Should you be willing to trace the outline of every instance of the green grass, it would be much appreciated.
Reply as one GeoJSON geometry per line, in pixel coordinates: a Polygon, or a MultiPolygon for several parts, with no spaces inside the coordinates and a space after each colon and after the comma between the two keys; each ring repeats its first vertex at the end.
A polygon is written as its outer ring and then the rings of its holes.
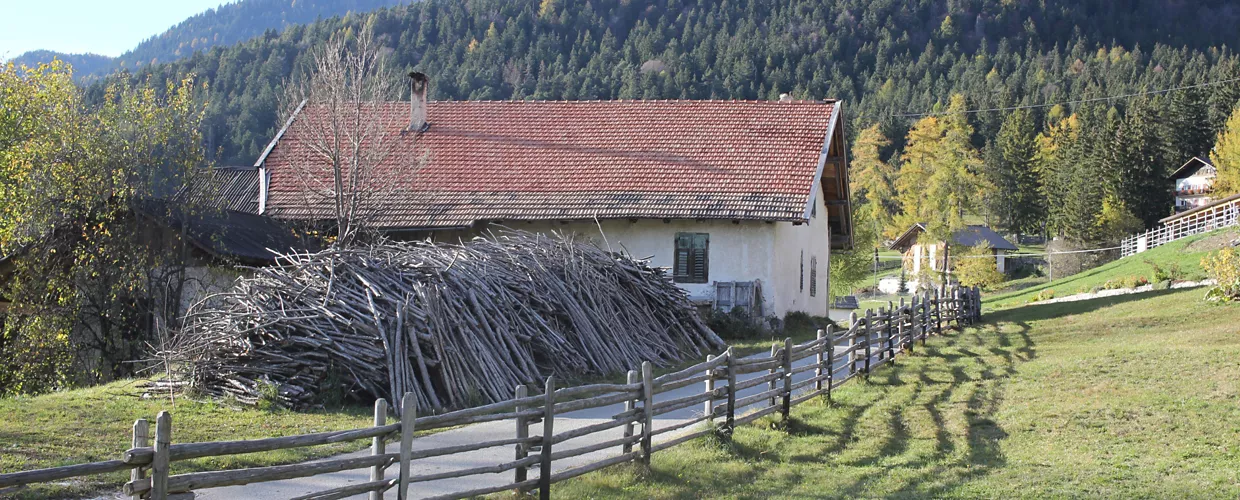
{"type": "Polygon", "coordinates": [[[1186,238],[1070,276],[1010,291],[997,293],[984,298],[984,303],[990,308],[1006,308],[1031,302],[1036,295],[1045,290],[1052,290],[1057,297],[1089,292],[1110,280],[1136,276],[1151,278],[1154,269],[1149,262],[1153,262],[1163,266],[1174,264],[1179,266],[1186,279],[1195,280],[1204,279],[1205,275],[1200,265],[1201,258],[1236,236],[1240,230],[1230,228],[1186,238]]]}
{"type": "Polygon", "coordinates": [[[932,339],[927,347],[876,372],[868,382],[851,383],[837,390],[832,404],[816,400],[796,407],[788,431],[770,428],[771,420],[738,428],[730,445],[711,439],[697,440],[656,454],[651,468],[627,467],[608,469],[556,485],[552,493],[558,498],[1010,498],[1080,497],[1099,498],[1237,498],[1240,491],[1240,364],[1235,361],[1240,345],[1240,305],[1219,306],[1202,302],[1200,290],[1183,290],[1016,308],[988,314],[984,325],[932,339]]]}
{"type": "MultiPolygon", "coordinates": [[[[373,415],[369,408],[353,407],[327,411],[292,412],[279,410],[267,411],[178,398],[173,402],[165,398],[144,398],[132,379],[90,388],[64,391],[31,397],[0,398],[0,456],[0,473],[117,459],[130,447],[132,424],[139,418],[149,419],[153,438],[155,415],[162,410],[170,411],[173,423],[172,442],[196,442],[262,438],[364,427],[372,425],[373,415]]],[[[369,443],[359,441],[318,447],[177,462],[172,467],[172,473],[290,463],[362,449],[369,443]]],[[[22,497],[75,496],[116,489],[128,479],[128,472],[88,477],[59,484],[34,486],[19,493],[22,497]]]]}

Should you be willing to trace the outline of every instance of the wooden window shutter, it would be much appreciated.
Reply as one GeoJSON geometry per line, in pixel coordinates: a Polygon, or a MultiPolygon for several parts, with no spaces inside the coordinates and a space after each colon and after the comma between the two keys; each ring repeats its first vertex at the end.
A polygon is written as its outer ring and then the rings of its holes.
{"type": "Polygon", "coordinates": [[[705,233],[677,233],[675,239],[674,281],[684,283],[709,283],[708,261],[709,255],[709,235],[705,233]]]}
{"type": "Polygon", "coordinates": [[[817,269],[816,264],[816,257],[811,257],[810,262],[810,296],[812,297],[816,296],[817,288],[817,279],[816,273],[817,269]]]}

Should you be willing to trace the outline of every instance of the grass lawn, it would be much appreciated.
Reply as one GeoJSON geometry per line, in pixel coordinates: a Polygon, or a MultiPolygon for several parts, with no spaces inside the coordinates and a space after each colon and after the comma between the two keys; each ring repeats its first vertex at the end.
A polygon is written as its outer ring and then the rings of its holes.
{"type": "Polygon", "coordinates": [[[984,325],[931,339],[928,347],[877,371],[868,382],[851,383],[836,391],[834,404],[814,400],[795,408],[789,432],[769,428],[772,419],[737,429],[731,445],[704,438],[656,454],[650,471],[633,466],[602,470],[558,485],[551,491],[558,498],[696,498],[947,497],[951,498],[1066,497],[1147,498],[1240,497],[1240,363],[1235,355],[1240,349],[1240,305],[1204,304],[1200,290],[1183,290],[1015,308],[987,314],[984,325]]]}
{"type": "Polygon", "coordinates": [[[1228,228],[1183,239],[1067,277],[1006,292],[995,293],[984,298],[983,303],[992,308],[1004,308],[1029,303],[1037,295],[1045,290],[1053,290],[1055,296],[1059,297],[1091,291],[1094,287],[1100,287],[1109,280],[1140,276],[1150,279],[1153,271],[1150,261],[1162,266],[1178,265],[1184,275],[1184,279],[1195,280],[1205,279],[1200,263],[1203,256],[1222,247],[1240,234],[1240,229],[1228,228]]]}
{"type": "MultiPolygon", "coordinates": [[[[162,410],[168,410],[173,418],[173,443],[262,438],[364,427],[373,424],[372,409],[356,407],[327,411],[294,412],[235,408],[223,404],[198,402],[182,398],[174,402],[159,398],[143,399],[133,380],[124,380],[97,387],[59,392],[32,397],[0,398],[0,454],[0,473],[116,459],[130,446],[132,425],[137,418],[148,418],[153,440],[155,415],[162,410]]],[[[177,462],[172,465],[173,474],[203,470],[282,464],[358,450],[369,445],[359,441],[318,447],[177,462]]],[[[33,486],[17,494],[22,498],[77,496],[111,490],[116,491],[128,478],[128,472],[93,476],[61,484],[33,486]]]]}

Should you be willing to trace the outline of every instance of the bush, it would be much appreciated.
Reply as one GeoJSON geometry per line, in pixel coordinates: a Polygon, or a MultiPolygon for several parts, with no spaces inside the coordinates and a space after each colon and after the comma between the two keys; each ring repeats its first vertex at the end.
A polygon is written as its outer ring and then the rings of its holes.
{"type": "Polygon", "coordinates": [[[821,328],[825,328],[829,325],[834,326],[836,323],[828,318],[817,316],[811,316],[807,313],[796,311],[798,312],[790,312],[785,315],[783,322],[784,332],[798,332],[815,331],[821,328]]]}
{"type": "Polygon", "coordinates": [[[712,308],[704,318],[707,326],[723,339],[749,339],[763,336],[764,330],[761,325],[755,322],[748,313],[739,308],[734,308],[729,312],[723,312],[712,308]]]}
{"type": "Polygon", "coordinates": [[[1149,281],[1145,277],[1141,276],[1129,276],[1122,281],[1123,288],[1135,288],[1149,284],[1149,281]]]}
{"type": "Polygon", "coordinates": [[[1207,292],[1206,300],[1226,302],[1240,300],[1240,250],[1234,247],[1230,247],[1206,256],[1202,259],[1201,264],[1207,275],[1218,283],[1212,289],[1207,292]]]}
{"type": "Polygon", "coordinates": [[[1032,298],[1031,302],[1036,302],[1048,300],[1055,298],[1055,293],[1053,289],[1046,289],[1039,292],[1032,298]]]}
{"type": "Polygon", "coordinates": [[[1006,277],[998,271],[996,261],[990,246],[983,244],[969,249],[955,264],[955,272],[960,283],[967,287],[978,286],[985,289],[989,289],[1004,282],[1006,277]]]}
{"type": "Polygon", "coordinates": [[[1169,263],[1164,267],[1153,261],[1147,259],[1144,261],[1152,267],[1152,273],[1150,279],[1151,282],[1175,281],[1180,281],[1184,279],[1185,274],[1177,263],[1173,262],[1169,263]]]}

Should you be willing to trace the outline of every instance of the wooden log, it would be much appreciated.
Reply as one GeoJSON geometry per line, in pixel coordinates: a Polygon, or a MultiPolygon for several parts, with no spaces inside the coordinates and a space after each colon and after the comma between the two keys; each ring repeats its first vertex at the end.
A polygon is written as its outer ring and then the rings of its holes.
{"type": "Polygon", "coordinates": [[[826,331],[827,342],[826,345],[826,359],[827,364],[826,368],[827,374],[826,394],[828,403],[832,402],[832,385],[835,369],[834,365],[835,361],[835,351],[836,339],[833,325],[828,325],[826,331]]]}
{"type": "Polygon", "coordinates": [[[401,424],[400,467],[397,496],[398,500],[405,500],[409,498],[408,487],[410,483],[412,444],[416,425],[417,401],[417,394],[408,392],[403,395],[401,406],[401,424]]]}
{"type": "MultiPolygon", "coordinates": [[[[380,398],[375,401],[374,410],[373,421],[374,427],[381,427],[386,425],[386,419],[388,410],[388,406],[385,399],[380,398]]],[[[386,455],[386,439],[383,435],[372,438],[371,455],[386,455]]],[[[371,483],[375,483],[382,482],[384,478],[384,467],[379,466],[375,466],[371,468],[370,479],[371,483]]],[[[382,500],[382,490],[370,490],[369,500],[382,500]]]]}
{"type": "Polygon", "coordinates": [[[543,406],[544,410],[542,442],[540,452],[540,465],[539,492],[540,500],[550,500],[550,491],[552,467],[552,446],[554,438],[555,381],[553,376],[546,379],[543,406]]]}
{"type": "MultiPolygon", "coordinates": [[[[376,464],[391,464],[399,459],[399,454],[389,454],[381,456],[366,456],[348,459],[341,459],[304,463],[233,470],[192,473],[168,477],[168,491],[186,491],[307,477],[336,472],[370,467],[376,464]]],[[[150,492],[152,488],[151,479],[124,484],[123,492],[128,495],[150,492]]]]}
{"type": "Polygon", "coordinates": [[[702,437],[709,433],[709,429],[698,430],[666,441],[655,446],[654,451],[658,451],[676,446],[683,443],[702,437]]]}
{"type": "Polygon", "coordinates": [[[782,374],[778,373],[768,373],[757,377],[753,377],[738,383],[735,390],[739,391],[758,386],[763,384],[767,384],[769,390],[769,382],[781,378],[782,374]]]}
{"type": "MultiPolygon", "coordinates": [[[[814,369],[816,378],[822,376],[825,368],[824,363],[826,348],[817,350],[815,357],[815,364],[814,369]]],[[[818,329],[816,333],[816,339],[821,342],[827,337],[824,329],[818,329]]],[[[815,385],[815,390],[820,391],[824,388],[821,382],[815,385]]]]}
{"type": "Polygon", "coordinates": [[[154,454],[152,464],[151,488],[150,499],[155,500],[167,500],[169,491],[170,454],[171,436],[171,415],[166,411],[162,411],[157,415],[154,454]]]}
{"type": "Polygon", "coordinates": [[[725,353],[728,385],[727,389],[726,414],[725,425],[726,429],[724,436],[730,439],[735,427],[736,403],[736,371],[733,348],[729,347],[725,353]]]}
{"type": "Polygon", "coordinates": [[[556,450],[552,455],[553,461],[577,456],[609,448],[631,444],[636,441],[640,440],[641,436],[632,436],[628,437],[623,437],[581,447],[565,449],[562,447],[556,450]]]}
{"type": "MultiPolygon", "coordinates": [[[[630,369],[627,373],[627,382],[631,384],[636,383],[640,384],[640,379],[637,371],[630,369]]],[[[625,412],[630,413],[635,411],[637,407],[637,399],[630,399],[625,402],[625,412]]],[[[629,437],[634,435],[634,424],[631,422],[625,424],[623,435],[629,437]]],[[[632,443],[624,445],[622,453],[627,454],[632,451],[632,443]]]]}
{"type": "MultiPolygon", "coordinates": [[[[621,426],[628,426],[640,420],[639,415],[630,415],[576,428],[557,434],[553,440],[553,444],[559,444],[565,441],[621,426]]],[[[631,436],[632,432],[627,435],[631,436]]]]}
{"type": "Polygon", "coordinates": [[[540,480],[536,478],[519,483],[487,487],[453,493],[431,497],[427,497],[422,500],[455,500],[465,498],[472,498],[508,490],[522,491],[526,491],[538,485],[540,480]]]}
{"type": "Polygon", "coordinates": [[[849,315],[850,327],[847,332],[849,345],[848,351],[849,364],[848,362],[850,375],[857,372],[855,352],[857,348],[857,334],[859,327],[857,313],[853,310],[849,315]]]}
{"type": "Polygon", "coordinates": [[[783,359],[784,365],[782,369],[784,375],[782,378],[782,385],[784,390],[781,400],[781,413],[784,422],[787,422],[790,414],[792,389],[792,349],[793,343],[791,338],[785,338],[783,354],[783,359]]]}
{"type": "MultiPolygon", "coordinates": [[[[713,395],[714,391],[715,381],[713,375],[713,368],[707,371],[708,378],[705,381],[705,392],[713,395]]],[[[709,418],[713,415],[714,400],[712,399],[705,400],[703,413],[709,418]]],[[[707,361],[709,362],[714,361],[715,355],[707,355],[707,361]]]]}
{"type": "Polygon", "coordinates": [[[568,388],[557,389],[556,400],[566,400],[607,393],[640,391],[642,388],[640,384],[594,384],[592,385],[580,386],[568,388]]]}
{"type": "MultiPolygon", "coordinates": [[[[781,377],[774,377],[777,373],[777,368],[782,365],[782,361],[778,345],[772,344],[770,352],[770,359],[772,362],[768,371],[768,375],[772,377],[768,381],[768,392],[773,391],[777,386],[777,379],[781,377]]],[[[777,405],[777,397],[773,394],[769,401],[769,406],[773,407],[777,405]]]]}
{"type": "MultiPolygon", "coordinates": [[[[635,460],[640,460],[642,452],[636,451],[605,459],[591,464],[562,471],[549,477],[551,482],[558,482],[562,481],[617,464],[623,463],[635,460]]],[[[463,498],[458,496],[451,497],[452,498],[463,498]]]]}
{"type": "Polygon", "coordinates": [[[662,375],[654,379],[653,383],[657,386],[698,373],[703,371],[721,366],[723,362],[717,358],[711,359],[709,357],[707,361],[682,369],[672,373],[662,375]]]}
{"type": "Polygon", "coordinates": [[[32,470],[5,474],[0,474],[0,488],[5,488],[24,485],[56,481],[64,479],[89,475],[103,474],[132,469],[134,466],[121,460],[106,461],[32,470]]]}
{"type": "Polygon", "coordinates": [[[414,483],[425,482],[464,477],[483,474],[496,474],[505,472],[520,467],[526,467],[537,464],[541,461],[541,457],[528,457],[518,461],[502,463],[494,465],[484,466],[413,476],[409,478],[410,483],[414,483]]]}
{"type": "Polygon", "coordinates": [[[641,366],[642,373],[643,395],[643,423],[641,439],[642,461],[647,467],[651,461],[651,450],[652,426],[654,413],[654,388],[653,365],[648,361],[644,361],[641,366]]]}
{"type": "MultiPolygon", "coordinates": [[[[525,439],[529,438],[529,421],[525,418],[519,417],[515,419],[516,431],[516,439],[525,439]]],[[[514,483],[522,483],[528,479],[528,468],[523,466],[515,468],[514,477],[514,483]]],[[[528,456],[528,445],[524,443],[519,443],[515,445],[515,460],[520,461],[528,456]]],[[[515,389],[514,399],[519,400],[528,397],[528,388],[524,385],[518,385],[515,389]]],[[[523,407],[518,406],[514,408],[519,414],[523,407]]]]}
{"type": "Polygon", "coordinates": [[[737,419],[737,425],[743,425],[754,421],[760,418],[778,411],[779,407],[767,407],[745,415],[737,419]]]}
{"type": "MultiPolygon", "coordinates": [[[[195,443],[173,444],[170,450],[170,461],[178,461],[196,458],[259,452],[313,446],[373,438],[379,436],[386,436],[400,431],[400,423],[377,427],[370,427],[341,431],[335,431],[253,440],[195,443]]],[[[135,448],[125,451],[123,461],[128,464],[141,465],[151,464],[154,452],[152,448],[135,448]]]]}
{"type": "Polygon", "coordinates": [[[600,407],[612,405],[624,402],[629,400],[636,394],[640,394],[640,392],[624,392],[626,393],[611,394],[557,403],[554,409],[554,413],[565,413],[584,409],[600,407]]]}
{"type": "Polygon", "coordinates": [[[338,500],[348,498],[363,493],[369,493],[372,497],[377,494],[381,497],[383,492],[390,488],[396,483],[397,479],[388,479],[386,480],[374,481],[335,488],[292,498],[291,500],[338,500]]]}
{"type": "Polygon", "coordinates": [[[871,367],[870,367],[872,355],[871,341],[874,333],[873,322],[874,324],[874,315],[872,310],[866,310],[866,321],[864,331],[864,356],[865,356],[863,372],[868,379],[870,373],[871,367]]]}
{"type": "MultiPolygon", "coordinates": [[[[144,448],[148,446],[149,430],[149,422],[145,419],[137,419],[133,426],[131,448],[144,448]]],[[[130,481],[135,481],[143,479],[145,475],[143,468],[139,466],[131,469],[130,476],[130,481]]],[[[136,495],[131,499],[139,500],[142,496],[136,495]]]]}
{"type": "MultiPolygon", "coordinates": [[[[702,415],[704,416],[697,417],[681,422],[665,427],[656,429],[653,433],[655,436],[675,431],[701,423],[710,419],[711,415],[702,415]]],[[[658,445],[655,445],[655,451],[658,451],[658,445]]]]}
{"type": "Polygon", "coordinates": [[[667,383],[660,386],[657,386],[655,390],[656,394],[660,394],[677,389],[704,382],[705,380],[712,379],[718,380],[721,376],[717,375],[712,375],[709,371],[704,374],[691,377],[667,383]]]}

